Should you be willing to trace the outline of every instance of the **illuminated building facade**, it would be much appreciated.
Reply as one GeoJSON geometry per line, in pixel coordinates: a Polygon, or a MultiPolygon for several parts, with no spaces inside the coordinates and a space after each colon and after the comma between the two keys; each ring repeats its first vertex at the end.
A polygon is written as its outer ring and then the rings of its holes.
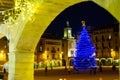
{"type": "MultiPolygon", "coordinates": [[[[64,29],[64,35],[63,39],[58,39],[57,37],[50,34],[47,34],[47,36],[42,36],[36,48],[35,53],[35,62],[37,62],[39,67],[39,63],[41,65],[40,67],[46,64],[46,62],[48,66],[52,65],[50,64],[51,62],[53,63],[52,66],[62,66],[63,64],[62,60],[64,59],[66,61],[66,65],[70,65],[71,63],[72,58],[74,57],[75,50],[76,38],[75,40],[73,36],[72,38],[72,28],[70,26],[68,21],[66,22],[67,26],[64,29]]],[[[90,33],[93,43],[97,50],[96,51],[96,57],[99,58],[111,58],[118,59],[118,53],[119,43],[118,24],[117,25],[109,26],[105,28],[95,29],[90,33]]],[[[8,59],[8,55],[7,54],[9,49],[8,46],[8,41],[4,38],[0,40],[0,62],[1,64],[5,63],[8,59]]]]}
{"type": "Polygon", "coordinates": [[[113,58],[112,50],[116,52],[114,54],[114,59],[118,59],[118,57],[119,53],[118,55],[119,49],[119,24],[113,24],[115,25],[111,25],[107,27],[99,28],[101,29],[96,29],[91,32],[91,35],[93,43],[97,50],[96,49],[97,53],[96,51],[96,56],[99,58],[113,58]]]}
{"type": "Polygon", "coordinates": [[[62,42],[62,48],[64,56],[63,58],[65,59],[66,63],[67,66],[72,65],[72,61],[71,63],[73,57],[74,57],[75,50],[76,38],[75,40],[73,36],[72,38],[72,27],[71,29],[70,25],[68,21],[66,23],[67,25],[64,29],[64,36],[62,42]]]}
{"type": "Polygon", "coordinates": [[[54,39],[49,37],[53,36],[54,35],[48,34],[47,35],[49,38],[45,38],[45,37],[40,39],[39,43],[38,44],[35,52],[36,56],[35,55],[35,60],[38,64],[38,67],[42,67],[46,65],[47,65],[47,67],[53,66],[51,67],[57,67],[62,65],[62,54],[63,56],[62,47],[62,40],[60,39],[56,39],[54,36],[54,39]]]}
{"type": "Polygon", "coordinates": [[[35,55],[35,60],[38,64],[39,67],[41,67],[44,65],[40,65],[43,63],[47,65],[48,66],[52,65],[50,64],[51,62],[53,67],[56,66],[67,66],[69,65],[71,60],[74,56],[75,49],[76,39],[75,40],[73,36],[72,38],[72,28],[70,26],[68,21],[66,22],[67,26],[67,27],[64,28],[64,35],[63,39],[59,39],[55,36],[51,34],[48,33],[43,35],[38,44],[36,48],[35,55]]]}

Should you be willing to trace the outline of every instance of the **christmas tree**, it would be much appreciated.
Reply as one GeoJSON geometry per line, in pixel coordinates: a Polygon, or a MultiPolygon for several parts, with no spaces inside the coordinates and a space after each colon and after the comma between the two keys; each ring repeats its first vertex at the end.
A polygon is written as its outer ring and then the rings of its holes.
{"type": "Polygon", "coordinates": [[[95,54],[95,47],[93,45],[89,35],[86,29],[85,22],[86,21],[82,21],[82,26],[83,28],[80,35],[79,39],[76,43],[76,49],[75,56],[73,60],[73,65],[76,70],[84,69],[88,69],[91,68],[96,67],[96,64],[95,57],[96,59],[95,54]]]}

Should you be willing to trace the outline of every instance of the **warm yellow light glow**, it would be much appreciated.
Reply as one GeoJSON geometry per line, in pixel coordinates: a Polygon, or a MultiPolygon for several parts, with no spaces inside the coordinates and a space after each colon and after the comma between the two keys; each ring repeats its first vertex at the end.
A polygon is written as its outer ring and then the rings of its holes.
{"type": "Polygon", "coordinates": [[[3,50],[1,51],[0,52],[0,61],[5,61],[6,60],[6,56],[3,50]]]}
{"type": "Polygon", "coordinates": [[[68,53],[68,57],[71,57],[71,54],[69,50],[68,53]]]}
{"type": "Polygon", "coordinates": [[[15,24],[18,25],[17,21],[15,24]]]}
{"type": "Polygon", "coordinates": [[[114,59],[116,55],[115,56],[115,52],[112,48],[111,51],[111,57],[114,59]]]}
{"type": "Polygon", "coordinates": [[[43,57],[45,59],[47,59],[47,56],[44,52],[43,57]]]}
{"type": "Polygon", "coordinates": [[[5,12],[4,18],[3,21],[4,19],[4,24],[9,24],[7,25],[12,24],[13,24],[17,18],[22,12],[22,17],[23,15],[22,20],[25,20],[27,18],[24,16],[29,15],[29,19],[30,18],[29,20],[32,20],[31,17],[32,15],[33,17],[33,15],[36,11],[38,8],[37,7],[39,6],[36,6],[36,1],[32,1],[26,0],[24,1],[20,0],[16,0],[15,3],[15,7],[11,9],[9,9],[6,11],[5,12]],[[11,19],[8,18],[11,17],[11,19]],[[12,13],[15,12],[14,14],[12,13]],[[15,17],[16,15],[17,17],[15,17]],[[12,22],[11,23],[11,21],[12,21],[12,22]]]}
{"type": "Polygon", "coordinates": [[[47,51],[46,51],[41,55],[43,55],[43,59],[47,59],[47,51]]]}
{"type": "Polygon", "coordinates": [[[60,53],[59,56],[60,59],[62,59],[62,53],[60,53]]]}
{"type": "Polygon", "coordinates": [[[92,56],[96,56],[96,52],[95,54],[94,52],[92,56]]]}
{"type": "Polygon", "coordinates": [[[99,61],[99,58],[97,58],[95,59],[99,61]]]}
{"type": "Polygon", "coordinates": [[[93,53],[90,57],[96,56],[96,53],[93,53]]]}
{"type": "Polygon", "coordinates": [[[3,49],[2,51],[1,49],[1,53],[4,53],[3,49]]]}
{"type": "Polygon", "coordinates": [[[67,80],[65,77],[63,80],[67,80]]]}
{"type": "Polygon", "coordinates": [[[22,16],[22,20],[25,20],[25,18],[23,14],[22,16]]]}
{"type": "Polygon", "coordinates": [[[3,53],[0,53],[0,58],[2,58],[4,56],[3,53]]]}
{"type": "Polygon", "coordinates": [[[68,80],[66,78],[62,79],[61,77],[59,80],[68,80]]]}
{"type": "Polygon", "coordinates": [[[47,53],[47,51],[44,52],[47,53]]]}

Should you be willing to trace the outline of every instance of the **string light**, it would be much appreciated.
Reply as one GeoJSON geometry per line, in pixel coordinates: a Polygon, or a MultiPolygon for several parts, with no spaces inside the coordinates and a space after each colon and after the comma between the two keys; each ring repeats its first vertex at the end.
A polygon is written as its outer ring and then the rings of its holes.
{"type": "Polygon", "coordinates": [[[31,18],[34,12],[35,14],[35,9],[32,7],[34,7],[34,3],[33,0],[16,0],[15,5],[15,7],[7,10],[5,11],[0,11],[0,13],[4,16],[3,19],[4,24],[9,24],[10,25],[15,23],[15,21],[20,14],[22,14],[22,20],[25,20],[25,15],[30,15],[31,18]],[[30,3],[30,1],[31,1],[31,2],[30,3]]]}

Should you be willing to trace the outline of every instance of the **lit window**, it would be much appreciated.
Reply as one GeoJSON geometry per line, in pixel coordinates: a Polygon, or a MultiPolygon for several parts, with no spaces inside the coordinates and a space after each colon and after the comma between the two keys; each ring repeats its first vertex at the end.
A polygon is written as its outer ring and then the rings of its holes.
{"type": "Polygon", "coordinates": [[[47,51],[49,51],[49,48],[47,48],[47,51]]]}
{"type": "Polygon", "coordinates": [[[71,33],[71,30],[68,30],[68,33],[71,33]]]}
{"type": "Polygon", "coordinates": [[[111,39],[111,35],[109,35],[108,37],[109,41],[111,39]]]}
{"type": "Polygon", "coordinates": [[[41,45],[40,47],[40,51],[44,50],[43,49],[41,45]]]}

